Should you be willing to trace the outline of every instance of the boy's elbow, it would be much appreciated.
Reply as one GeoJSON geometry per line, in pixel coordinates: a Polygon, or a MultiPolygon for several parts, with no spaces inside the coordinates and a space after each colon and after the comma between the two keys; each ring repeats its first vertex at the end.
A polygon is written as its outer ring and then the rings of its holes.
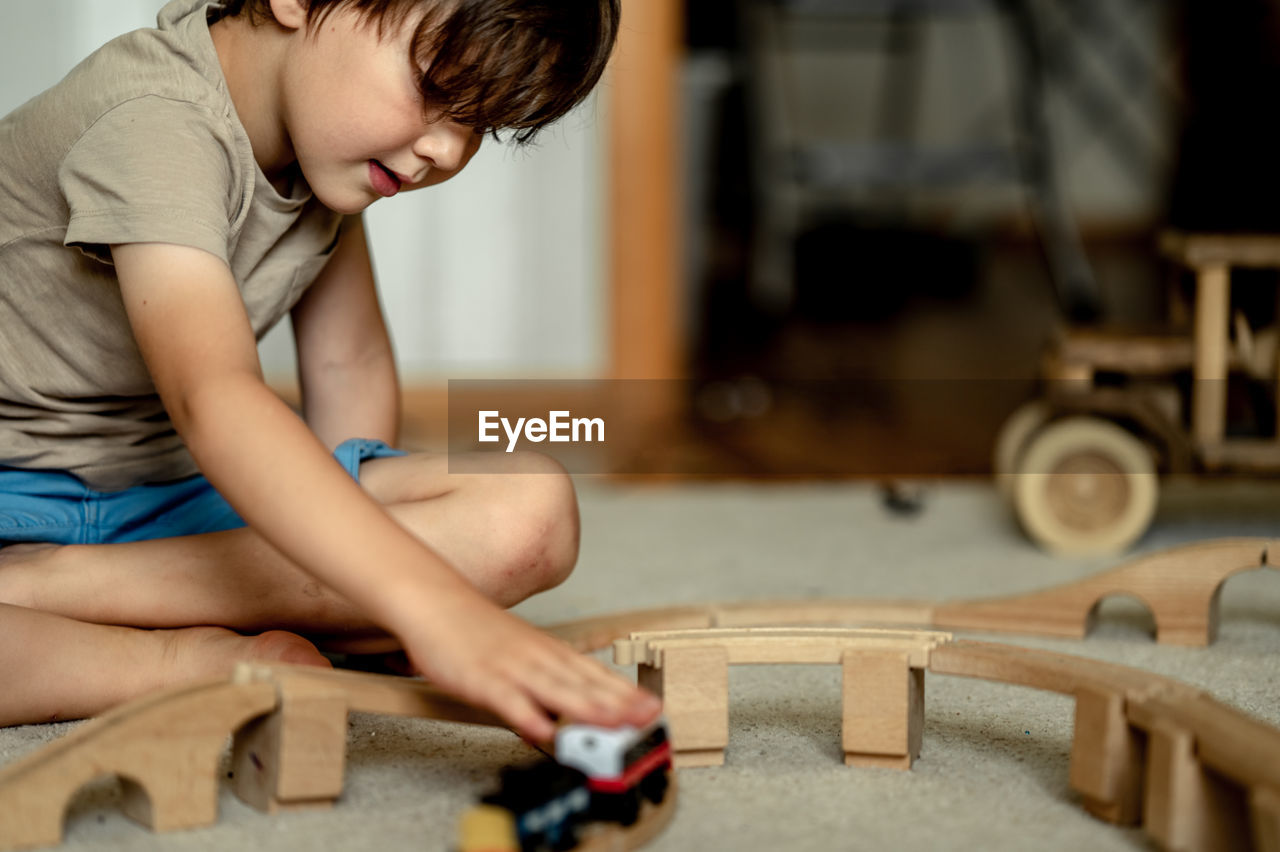
{"type": "Polygon", "coordinates": [[[193,452],[205,442],[234,430],[237,421],[242,421],[245,414],[262,410],[264,392],[274,400],[274,395],[267,387],[261,377],[246,373],[231,372],[171,389],[162,397],[170,418],[178,433],[193,452]]]}

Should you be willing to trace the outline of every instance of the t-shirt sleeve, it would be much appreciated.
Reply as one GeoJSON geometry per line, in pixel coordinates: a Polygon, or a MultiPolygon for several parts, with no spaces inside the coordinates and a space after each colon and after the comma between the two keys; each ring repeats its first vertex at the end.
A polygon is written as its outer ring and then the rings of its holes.
{"type": "Polygon", "coordinates": [[[234,144],[225,128],[202,106],[156,96],[145,96],[119,104],[97,120],[73,145],[59,167],[58,180],[70,212],[64,245],[77,247],[91,256],[110,263],[109,245],[139,242],[163,242],[199,248],[226,260],[238,193],[234,144]]]}

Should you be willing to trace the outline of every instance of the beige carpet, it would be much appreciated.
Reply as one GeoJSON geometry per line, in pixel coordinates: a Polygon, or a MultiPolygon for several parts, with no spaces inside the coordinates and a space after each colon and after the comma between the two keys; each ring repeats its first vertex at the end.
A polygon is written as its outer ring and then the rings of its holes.
{"type": "MultiPolygon", "coordinates": [[[[682,771],[679,811],[654,850],[1150,849],[1141,831],[1117,829],[1086,816],[1066,783],[1073,703],[1063,696],[981,681],[928,675],[923,753],[912,772],[846,769],[841,763],[837,667],[750,667],[731,670],[730,743],[725,767],[682,771]]],[[[584,481],[580,483],[584,533],[581,567],[567,585],[521,607],[522,614],[541,624],[634,608],[748,598],[851,596],[939,599],[1009,593],[1078,578],[1117,563],[1111,559],[1057,559],[1039,553],[1022,539],[992,487],[979,481],[927,485],[922,511],[912,517],[890,513],[871,484],[793,485],[620,486],[584,481]]],[[[268,816],[255,812],[224,791],[216,827],[155,836],[118,814],[115,782],[99,782],[76,798],[68,818],[66,848],[89,850],[448,850],[456,817],[476,795],[494,782],[499,768],[528,754],[511,734],[414,720],[356,716],[350,722],[346,792],[331,811],[268,816]]],[[[1229,703],[1280,726],[1280,575],[1268,570],[1239,575],[1224,586],[1221,637],[1207,650],[1154,645],[1149,615],[1121,602],[1109,603],[1094,634],[1082,642],[1001,636],[992,638],[1138,666],[1199,685],[1229,703]]],[[[1167,487],[1155,525],[1138,552],[1209,537],[1280,536],[1280,484],[1212,483],[1167,487]]],[[[65,724],[0,730],[0,762],[6,762],[71,729],[65,724]]]]}

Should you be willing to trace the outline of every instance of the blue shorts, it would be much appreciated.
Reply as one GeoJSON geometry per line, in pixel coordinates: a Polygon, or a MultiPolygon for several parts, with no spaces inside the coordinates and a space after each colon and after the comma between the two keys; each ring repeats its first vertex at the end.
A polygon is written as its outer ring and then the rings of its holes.
{"type": "MultiPolygon", "coordinates": [[[[116,492],[100,492],[90,489],[76,476],[58,471],[35,471],[0,467],[0,547],[19,542],[42,542],[62,544],[95,544],[128,542],[223,531],[242,527],[246,524],[201,474],[173,482],[143,485],[116,492]]],[[[381,441],[353,438],[340,445],[332,454],[357,482],[361,462],[370,459],[404,455],[381,441]]]]}

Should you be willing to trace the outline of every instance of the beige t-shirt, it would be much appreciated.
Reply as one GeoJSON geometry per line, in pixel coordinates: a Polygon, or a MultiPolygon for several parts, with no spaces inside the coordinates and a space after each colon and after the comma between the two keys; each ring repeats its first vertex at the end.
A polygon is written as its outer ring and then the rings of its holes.
{"type": "Polygon", "coordinates": [[[342,218],[317,202],[302,181],[290,198],[282,197],[262,175],[228,93],[208,29],[208,0],[173,0],[159,12],[157,29],[138,30],[112,41],[79,65],[61,83],[0,120],[0,466],[70,471],[100,491],[181,478],[198,472],[162,405],[128,326],[108,245],[133,242],[163,242],[196,247],[217,255],[230,265],[258,338],[287,313],[318,274],[335,246],[342,218]]]}

